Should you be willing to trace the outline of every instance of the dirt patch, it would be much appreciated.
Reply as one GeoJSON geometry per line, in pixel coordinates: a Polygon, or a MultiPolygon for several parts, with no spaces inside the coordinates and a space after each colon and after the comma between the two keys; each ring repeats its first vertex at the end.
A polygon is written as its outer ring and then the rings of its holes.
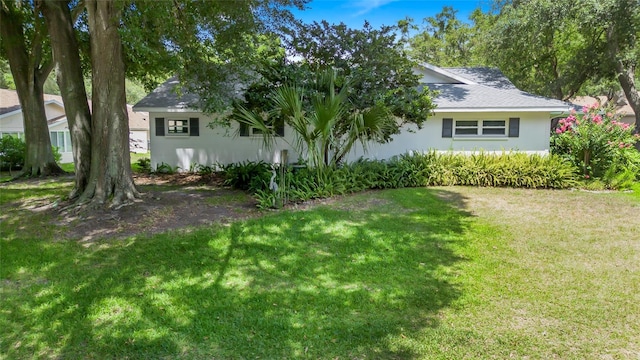
{"type": "MultiPolygon", "coordinates": [[[[197,226],[215,224],[225,224],[236,220],[254,217],[261,213],[256,207],[255,201],[246,193],[223,186],[220,178],[214,175],[202,176],[191,174],[175,174],[171,175],[136,175],[134,179],[143,196],[132,204],[115,209],[99,209],[90,211],[69,209],[63,211],[51,209],[58,224],[67,228],[64,238],[77,239],[82,242],[91,242],[97,239],[110,238],[122,238],[132,236],[144,236],[176,229],[182,229],[197,226]]],[[[60,204],[60,208],[64,208],[67,204],[60,204]]]]}

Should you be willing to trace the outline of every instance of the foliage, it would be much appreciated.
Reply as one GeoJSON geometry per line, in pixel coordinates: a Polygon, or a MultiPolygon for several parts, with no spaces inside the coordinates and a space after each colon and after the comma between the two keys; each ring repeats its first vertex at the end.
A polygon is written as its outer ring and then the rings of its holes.
{"type": "Polygon", "coordinates": [[[62,158],[62,156],[59,150],[59,147],[53,146],[52,147],[52,151],[53,157],[55,162],[59,164],[61,162],[62,158]]]}
{"type": "MultiPolygon", "coordinates": [[[[382,26],[378,29],[372,28],[368,22],[364,23],[362,29],[352,29],[343,24],[330,24],[326,21],[300,25],[290,31],[287,46],[291,55],[297,56],[315,72],[320,69],[331,68],[337,69],[339,76],[349,80],[350,86],[348,97],[354,108],[362,110],[381,105],[389,109],[391,114],[401,119],[394,132],[399,131],[399,127],[405,123],[422,124],[433,107],[429,90],[425,88],[419,89],[419,75],[414,73],[415,61],[409,58],[405,52],[406,38],[397,36],[401,29],[397,26],[382,26]]],[[[339,77],[337,84],[343,83],[339,77]]]]}
{"type": "MultiPolygon", "coordinates": [[[[347,96],[351,88],[351,83],[347,81],[337,88],[337,74],[335,70],[329,69],[318,74],[313,84],[315,92],[310,94],[293,85],[285,85],[274,90],[270,96],[269,113],[252,111],[238,104],[231,117],[247,127],[259,129],[263,135],[264,146],[270,148],[279,136],[277,126],[270,125],[282,121],[294,131],[294,139],[291,145],[300,154],[307,154],[309,162],[318,167],[338,165],[350,151],[356,142],[360,142],[365,150],[368,140],[385,141],[394,127],[395,120],[390,114],[389,110],[381,103],[366,109],[354,109],[347,96]],[[305,101],[311,102],[309,109],[305,109],[305,101]],[[305,94],[309,94],[310,99],[305,99],[305,94]]],[[[290,142],[286,137],[283,141],[290,142]]]]}
{"type": "Polygon", "coordinates": [[[638,166],[634,164],[632,152],[638,152],[632,147],[640,137],[633,134],[633,129],[627,124],[616,121],[618,117],[614,115],[612,109],[600,108],[597,103],[583,108],[583,113],[573,113],[568,117],[560,121],[551,138],[552,152],[564,157],[574,164],[585,178],[596,177],[601,177],[612,168],[631,169],[638,166]]]}
{"type": "MultiPolygon", "coordinates": [[[[464,185],[469,186],[543,188],[563,189],[577,185],[574,176],[575,170],[572,164],[557,156],[528,155],[521,153],[510,153],[496,154],[482,153],[470,155],[447,153],[428,152],[405,154],[386,161],[367,160],[363,159],[341,167],[326,167],[320,170],[314,168],[290,169],[285,174],[287,186],[281,186],[280,190],[284,189],[286,198],[294,202],[354,193],[372,189],[389,189],[411,187],[464,185]]],[[[257,194],[256,198],[261,208],[271,207],[273,197],[266,185],[257,194]]]]}
{"type": "Polygon", "coordinates": [[[14,136],[6,135],[0,138],[0,169],[5,170],[19,169],[24,165],[26,150],[26,143],[21,139],[14,136]]]}
{"type": "Polygon", "coordinates": [[[221,165],[224,178],[225,179],[224,184],[233,188],[255,192],[258,190],[268,188],[269,180],[271,176],[271,166],[263,161],[256,162],[248,161],[244,161],[239,163],[221,165]]]}
{"type": "Polygon", "coordinates": [[[179,171],[180,167],[178,166],[172,166],[166,163],[162,162],[156,166],[156,169],[152,172],[160,174],[174,174],[179,171]]]}
{"type": "MultiPolygon", "coordinates": [[[[350,115],[358,113],[377,113],[384,117],[384,127],[367,135],[368,140],[382,142],[388,141],[392,135],[399,132],[404,123],[414,123],[420,127],[434,107],[429,89],[419,87],[419,76],[413,73],[414,62],[408,58],[403,49],[404,40],[397,38],[396,27],[384,27],[375,30],[366,22],[362,30],[350,29],[343,24],[333,25],[324,22],[297,26],[291,30],[286,45],[290,56],[300,57],[301,61],[293,63],[287,60],[277,41],[263,41],[265,58],[255,69],[258,78],[249,85],[242,100],[237,100],[234,106],[235,114],[225,121],[238,120],[238,116],[247,110],[263,117],[282,107],[275,103],[274,98],[281,87],[289,86],[283,93],[293,91],[299,95],[289,94],[289,101],[300,101],[296,106],[305,111],[316,111],[320,102],[326,99],[326,104],[339,102],[343,112],[350,115]],[[327,77],[332,79],[332,85],[328,85],[327,77]],[[332,97],[329,91],[335,91],[336,96],[332,97]]],[[[348,134],[353,127],[350,122],[338,118],[332,131],[336,138],[349,138],[348,134]]],[[[283,121],[281,114],[274,118],[264,119],[273,122],[283,121]]]]}
{"type": "Polygon", "coordinates": [[[139,158],[136,162],[139,171],[146,173],[150,173],[152,169],[151,168],[151,162],[150,158],[142,157],[144,158],[139,158]]]}
{"type": "Polygon", "coordinates": [[[474,10],[469,17],[470,22],[464,22],[455,17],[458,11],[449,6],[444,6],[441,12],[432,17],[428,17],[423,20],[424,25],[420,27],[414,24],[411,19],[403,20],[401,23],[404,34],[408,37],[409,54],[415,59],[439,66],[455,67],[462,66],[487,66],[484,46],[490,26],[494,20],[494,16],[483,12],[479,9],[474,10]]]}

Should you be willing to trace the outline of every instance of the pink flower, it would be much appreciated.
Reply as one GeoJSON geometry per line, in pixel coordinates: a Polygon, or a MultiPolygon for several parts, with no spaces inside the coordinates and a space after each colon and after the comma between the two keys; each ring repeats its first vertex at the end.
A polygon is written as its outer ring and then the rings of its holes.
{"type": "Polygon", "coordinates": [[[557,128],[555,132],[558,134],[560,134],[564,131],[559,128],[557,128]]]}
{"type": "Polygon", "coordinates": [[[600,115],[596,115],[595,117],[594,115],[593,122],[598,125],[601,124],[602,124],[602,116],[600,115]]]}
{"type": "Polygon", "coordinates": [[[589,111],[589,107],[588,106],[584,106],[582,109],[582,110],[583,113],[587,113],[589,111]]]}
{"type": "Polygon", "coordinates": [[[591,177],[588,175],[584,175],[585,179],[589,179],[591,177]]]}

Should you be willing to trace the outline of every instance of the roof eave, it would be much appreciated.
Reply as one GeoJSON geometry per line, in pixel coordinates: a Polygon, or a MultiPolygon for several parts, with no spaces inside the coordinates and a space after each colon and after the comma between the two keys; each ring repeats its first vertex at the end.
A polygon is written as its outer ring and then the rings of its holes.
{"type": "Polygon", "coordinates": [[[165,112],[186,113],[201,112],[201,110],[195,108],[183,107],[156,107],[134,106],[133,109],[134,112],[149,112],[147,113],[156,112],[165,112]]]}
{"type": "Polygon", "coordinates": [[[458,112],[462,113],[481,112],[546,112],[553,113],[557,112],[564,113],[568,113],[571,109],[568,107],[514,107],[510,108],[500,107],[472,108],[449,107],[438,107],[432,111],[437,112],[458,112]]]}

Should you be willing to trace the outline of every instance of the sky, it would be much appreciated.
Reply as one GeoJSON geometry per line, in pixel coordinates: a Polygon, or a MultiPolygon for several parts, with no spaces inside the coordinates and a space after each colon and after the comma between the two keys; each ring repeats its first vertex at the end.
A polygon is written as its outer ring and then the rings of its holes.
{"type": "Polygon", "coordinates": [[[423,19],[441,12],[443,6],[450,6],[458,10],[457,17],[463,21],[467,21],[469,15],[474,9],[481,7],[486,11],[489,6],[489,0],[360,0],[312,0],[304,11],[293,11],[296,17],[306,22],[326,20],[330,23],[338,23],[343,22],[353,28],[361,28],[366,19],[375,28],[385,25],[395,25],[398,21],[409,17],[413,18],[416,24],[421,24],[423,19]]]}

